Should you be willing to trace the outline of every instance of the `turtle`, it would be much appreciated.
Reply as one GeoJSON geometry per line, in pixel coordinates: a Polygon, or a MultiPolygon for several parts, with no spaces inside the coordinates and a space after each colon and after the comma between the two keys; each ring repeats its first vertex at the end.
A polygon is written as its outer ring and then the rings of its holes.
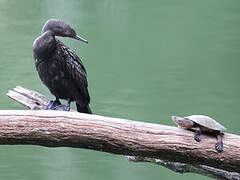
{"type": "Polygon", "coordinates": [[[219,153],[223,151],[223,144],[222,139],[223,131],[226,131],[226,128],[212,118],[208,116],[204,115],[189,115],[191,116],[183,117],[183,118],[176,116],[171,116],[171,119],[179,126],[183,128],[191,129],[195,130],[195,132],[194,139],[198,142],[202,141],[201,140],[201,137],[202,131],[215,133],[217,137],[217,142],[215,146],[215,148],[219,153]]]}

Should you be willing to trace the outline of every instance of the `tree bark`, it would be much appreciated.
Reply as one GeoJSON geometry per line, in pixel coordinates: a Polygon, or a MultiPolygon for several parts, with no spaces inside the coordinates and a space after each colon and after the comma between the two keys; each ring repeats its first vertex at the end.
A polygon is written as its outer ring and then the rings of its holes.
{"type": "MultiPolygon", "coordinates": [[[[187,163],[193,165],[204,165],[232,172],[240,173],[240,136],[232,134],[225,133],[223,137],[224,151],[219,154],[214,147],[217,140],[215,136],[210,134],[204,134],[200,143],[194,140],[194,132],[180,128],[156,124],[133,121],[122,119],[72,112],[51,111],[7,110],[0,110],[0,144],[27,144],[40,145],[50,147],[66,147],[85,148],[117,154],[146,157],[147,158],[154,158],[174,162],[187,163]]],[[[45,97],[38,93],[18,87],[8,92],[8,96],[18,101],[31,109],[43,109],[48,101],[45,97]]]]}
{"type": "Polygon", "coordinates": [[[231,172],[220,169],[219,169],[204,165],[195,165],[177,162],[175,162],[164,160],[136,156],[128,156],[127,159],[132,162],[148,162],[163,166],[175,172],[183,174],[184,173],[194,173],[199,174],[213,178],[220,180],[224,180],[228,179],[235,180],[240,180],[240,174],[235,172],[231,172]]]}

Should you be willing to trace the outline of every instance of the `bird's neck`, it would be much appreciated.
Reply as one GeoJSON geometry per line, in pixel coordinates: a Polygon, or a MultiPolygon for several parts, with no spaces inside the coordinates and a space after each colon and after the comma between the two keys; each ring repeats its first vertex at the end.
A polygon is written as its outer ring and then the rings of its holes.
{"type": "Polygon", "coordinates": [[[51,31],[45,31],[45,32],[41,34],[42,35],[37,38],[36,38],[33,44],[33,48],[34,56],[37,56],[39,58],[44,58],[50,56],[55,49],[56,47],[56,41],[55,37],[51,31]]]}

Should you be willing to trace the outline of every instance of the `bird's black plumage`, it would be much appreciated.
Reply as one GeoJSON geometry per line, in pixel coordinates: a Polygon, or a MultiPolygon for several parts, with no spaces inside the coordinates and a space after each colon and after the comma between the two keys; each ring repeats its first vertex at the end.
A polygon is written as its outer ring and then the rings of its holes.
{"type": "Polygon", "coordinates": [[[51,102],[47,107],[47,109],[60,109],[63,107],[64,110],[69,110],[71,101],[76,101],[77,111],[85,113],[92,113],[89,106],[90,100],[88,89],[88,83],[86,77],[87,74],[82,62],[78,56],[68,47],[54,36],[68,37],[83,41],[83,42],[87,43],[87,40],[80,37],[76,34],[75,30],[65,23],[59,20],[49,19],[45,24],[42,30],[42,34],[34,41],[33,48],[33,54],[36,68],[38,72],[39,76],[43,83],[47,86],[50,91],[56,98],[56,100],[51,102]],[[59,99],[64,99],[68,100],[68,104],[67,108],[60,103],[59,99]]]}

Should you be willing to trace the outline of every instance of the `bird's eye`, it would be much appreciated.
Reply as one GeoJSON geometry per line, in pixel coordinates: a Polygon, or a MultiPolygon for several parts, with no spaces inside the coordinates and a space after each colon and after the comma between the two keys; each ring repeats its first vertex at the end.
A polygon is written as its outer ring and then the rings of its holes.
{"type": "Polygon", "coordinates": [[[76,32],[72,29],[71,30],[71,34],[74,38],[76,36],[76,32]]]}

